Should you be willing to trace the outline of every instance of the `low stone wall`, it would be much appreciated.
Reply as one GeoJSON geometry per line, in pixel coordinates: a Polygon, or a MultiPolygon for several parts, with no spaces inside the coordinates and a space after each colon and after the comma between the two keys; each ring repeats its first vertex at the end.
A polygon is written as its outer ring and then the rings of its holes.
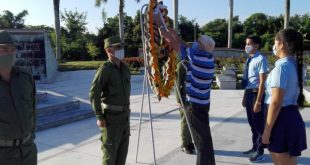
{"type": "MultiPolygon", "coordinates": [[[[213,56],[220,57],[241,57],[245,55],[245,51],[242,49],[235,49],[231,48],[233,49],[225,48],[215,48],[215,49],[212,53],[215,55],[213,56]]],[[[306,50],[305,52],[304,50],[304,56],[310,56],[310,50],[306,50]]],[[[262,52],[264,55],[269,56],[267,55],[272,55],[272,51],[268,51],[270,52],[262,52]]]]}
{"type": "Polygon", "coordinates": [[[218,75],[220,76],[216,76],[216,82],[220,89],[236,89],[236,78],[235,76],[223,75],[218,75]]]}

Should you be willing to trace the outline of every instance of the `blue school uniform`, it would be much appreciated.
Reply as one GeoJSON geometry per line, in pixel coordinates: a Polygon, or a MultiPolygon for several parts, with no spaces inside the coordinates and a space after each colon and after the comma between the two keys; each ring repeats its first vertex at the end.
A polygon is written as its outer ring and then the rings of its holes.
{"type": "MultiPolygon", "coordinates": [[[[244,97],[245,101],[245,107],[246,109],[248,122],[250,126],[252,134],[252,149],[256,151],[260,154],[264,154],[264,147],[265,147],[262,143],[262,139],[261,139],[264,129],[264,119],[265,107],[263,106],[261,107],[261,111],[256,113],[253,110],[257,97],[258,93],[258,89],[260,82],[260,74],[267,73],[268,71],[268,63],[266,57],[262,55],[258,50],[252,57],[248,57],[245,68],[243,76],[243,85],[245,88],[245,92],[244,97]]],[[[262,105],[263,103],[264,99],[264,95],[262,99],[262,105]]]]}
{"type": "Polygon", "coordinates": [[[307,149],[306,138],[305,125],[299,111],[298,110],[297,101],[299,94],[299,87],[296,62],[294,57],[286,57],[280,59],[276,61],[275,67],[271,72],[266,81],[266,93],[265,102],[268,106],[271,102],[272,88],[280,88],[284,90],[284,96],[281,110],[272,129],[270,140],[270,145],[269,143],[268,148],[271,152],[280,153],[288,152],[292,156],[301,156],[301,151],[307,149]]]}

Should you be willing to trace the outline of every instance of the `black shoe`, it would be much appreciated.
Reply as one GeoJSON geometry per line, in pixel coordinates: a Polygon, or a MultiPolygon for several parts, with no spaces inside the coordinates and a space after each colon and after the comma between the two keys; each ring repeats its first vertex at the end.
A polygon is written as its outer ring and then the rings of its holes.
{"type": "Polygon", "coordinates": [[[250,161],[253,163],[258,163],[264,160],[265,158],[264,154],[257,153],[253,155],[249,160],[250,161]]]}
{"type": "Polygon", "coordinates": [[[182,144],[181,149],[181,151],[186,153],[187,154],[194,154],[195,153],[195,149],[193,144],[189,144],[191,145],[183,146],[182,144]]]}
{"type": "Polygon", "coordinates": [[[256,153],[256,150],[252,148],[250,150],[243,152],[242,153],[246,155],[252,155],[256,153]]]}

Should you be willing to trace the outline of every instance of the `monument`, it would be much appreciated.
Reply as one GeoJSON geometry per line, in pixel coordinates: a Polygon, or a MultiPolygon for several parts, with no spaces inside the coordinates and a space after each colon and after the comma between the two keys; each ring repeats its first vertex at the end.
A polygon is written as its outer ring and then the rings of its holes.
{"type": "Polygon", "coordinates": [[[14,65],[27,68],[32,71],[35,80],[40,83],[47,83],[52,82],[55,77],[57,73],[57,67],[58,69],[56,58],[49,38],[45,30],[18,29],[5,29],[10,33],[17,47],[16,64],[14,65]]]}

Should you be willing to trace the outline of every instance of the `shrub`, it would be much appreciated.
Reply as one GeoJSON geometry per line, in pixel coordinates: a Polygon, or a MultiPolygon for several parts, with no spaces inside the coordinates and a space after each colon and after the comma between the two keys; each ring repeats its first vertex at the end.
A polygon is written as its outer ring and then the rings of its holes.
{"type": "Polygon", "coordinates": [[[130,68],[139,68],[144,66],[144,58],[142,57],[127,57],[123,59],[123,62],[127,64],[130,68]]]}

